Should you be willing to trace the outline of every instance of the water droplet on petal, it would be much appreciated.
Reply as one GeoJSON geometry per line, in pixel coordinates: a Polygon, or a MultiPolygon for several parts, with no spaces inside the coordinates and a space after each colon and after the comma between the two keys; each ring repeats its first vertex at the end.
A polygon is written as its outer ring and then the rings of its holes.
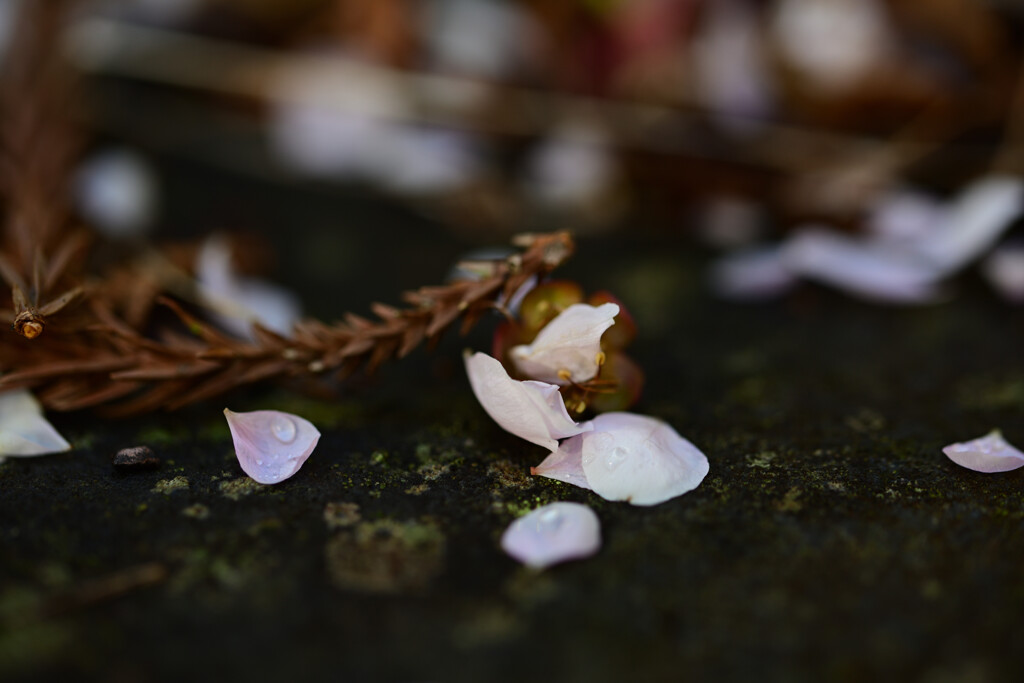
{"type": "Polygon", "coordinates": [[[615,469],[624,462],[629,454],[628,451],[620,446],[617,446],[608,453],[605,459],[605,465],[608,470],[611,471],[615,469]]]}
{"type": "Polygon", "coordinates": [[[537,520],[540,525],[548,528],[553,531],[557,529],[563,519],[563,516],[558,507],[549,507],[546,509],[542,509],[538,515],[537,520]]]}
{"type": "Polygon", "coordinates": [[[284,415],[278,415],[273,420],[271,426],[272,432],[277,439],[283,443],[290,443],[295,440],[297,432],[294,421],[290,418],[284,415]]]}

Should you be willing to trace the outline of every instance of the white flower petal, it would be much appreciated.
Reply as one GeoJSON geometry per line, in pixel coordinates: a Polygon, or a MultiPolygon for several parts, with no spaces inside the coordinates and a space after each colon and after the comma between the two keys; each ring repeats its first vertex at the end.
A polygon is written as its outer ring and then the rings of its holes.
{"type": "Polygon", "coordinates": [[[1014,303],[1024,303],[1024,244],[1008,244],[999,247],[990,254],[982,264],[982,273],[994,288],[1008,300],[1014,303]]]}
{"type": "Polygon", "coordinates": [[[614,318],[619,312],[619,307],[611,302],[596,307],[585,304],[575,304],[565,309],[542,329],[531,344],[517,346],[510,350],[518,371],[534,379],[559,384],[568,384],[559,375],[560,371],[567,370],[574,382],[584,382],[594,377],[599,369],[597,358],[601,351],[600,339],[604,332],[614,324],[614,318]]]}
{"type": "Polygon", "coordinates": [[[150,227],[156,214],[158,201],[158,183],[151,168],[140,155],[127,149],[113,149],[102,152],[86,161],[75,173],[74,188],[78,207],[88,222],[109,237],[122,238],[140,235],[150,227]]]}
{"type": "Polygon", "coordinates": [[[0,456],[34,456],[67,451],[72,447],[43,416],[42,409],[40,405],[27,389],[18,389],[0,394],[0,456]]]}
{"type": "Polygon", "coordinates": [[[296,473],[312,453],[320,437],[320,432],[308,421],[298,416],[278,411],[269,410],[238,413],[225,409],[224,413],[231,433],[237,457],[242,468],[252,479],[263,484],[273,484],[285,480],[296,473]]]}
{"type": "Polygon", "coordinates": [[[945,273],[953,272],[979,256],[991,247],[1016,218],[1024,212],[1024,182],[1020,178],[993,176],[976,181],[963,190],[949,207],[945,226],[921,241],[920,252],[945,273]]]}
{"type": "Polygon", "coordinates": [[[896,189],[884,193],[876,200],[866,221],[866,228],[871,240],[895,246],[920,244],[929,239],[946,224],[948,209],[944,202],[920,192],[907,189],[896,189]]]}
{"type": "Polygon", "coordinates": [[[218,324],[239,337],[252,338],[251,326],[255,321],[270,330],[287,336],[300,315],[301,309],[297,298],[290,292],[278,286],[256,279],[238,277],[232,265],[230,248],[226,241],[216,235],[205,241],[196,259],[196,276],[201,286],[200,295],[204,302],[213,309],[218,324]]]}
{"type": "Polygon", "coordinates": [[[538,508],[513,522],[502,536],[501,545],[504,551],[520,562],[535,568],[544,568],[557,563],[591,556],[599,550],[601,544],[600,523],[595,513],[585,505],[569,502],[557,502],[538,508]]]}
{"type": "Polygon", "coordinates": [[[937,299],[936,284],[943,274],[936,266],[915,254],[893,249],[888,245],[857,240],[838,234],[816,229],[807,229],[793,236],[783,245],[783,258],[788,268],[794,273],[832,285],[868,299],[898,303],[923,303],[937,299]]]}
{"type": "Polygon", "coordinates": [[[582,469],[591,488],[605,499],[626,501],[636,505],[655,505],[685,493],[697,487],[709,471],[708,460],[703,453],[666,423],[650,417],[628,413],[612,413],[599,414],[592,422],[594,430],[574,438],[582,443],[582,469]]]}
{"type": "Polygon", "coordinates": [[[1024,466],[1024,453],[1006,442],[999,430],[995,430],[985,436],[968,442],[956,443],[944,447],[943,451],[953,462],[966,468],[980,472],[989,473],[1001,472],[1013,470],[1024,466]]]}
{"type": "Polygon", "coordinates": [[[582,466],[582,440],[574,438],[569,438],[562,442],[557,449],[541,462],[537,467],[531,468],[531,474],[543,476],[574,485],[584,489],[591,490],[582,466]]]}
{"type": "Polygon", "coordinates": [[[797,278],[788,268],[781,248],[773,246],[744,249],[719,259],[713,266],[710,275],[712,287],[717,294],[725,298],[740,300],[756,300],[770,298],[783,294],[796,284],[797,278]]]}
{"type": "Polygon", "coordinates": [[[535,381],[518,381],[510,378],[501,363],[488,355],[479,352],[465,357],[466,370],[475,395],[483,408],[502,428],[519,437],[553,451],[558,448],[557,440],[584,432],[590,429],[589,423],[577,424],[569,416],[557,386],[535,381]]]}

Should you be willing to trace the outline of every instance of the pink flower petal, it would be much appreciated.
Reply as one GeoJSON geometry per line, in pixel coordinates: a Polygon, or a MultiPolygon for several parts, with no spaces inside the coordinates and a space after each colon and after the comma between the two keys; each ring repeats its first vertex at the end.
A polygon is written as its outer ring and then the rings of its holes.
{"type": "Polygon", "coordinates": [[[574,304],[564,310],[541,330],[531,344],[517,346],[512,349],[512,356],[518,370],[533,379],[558,384],[569,383],[559,375],[561,371],[568,371],[573,381],[584,382],[594,377],[599,369],[597,358],[601,352],[600,339],[604,332],[614,324],[614,318],[619,312],[619,307],[611,302],[596,307],[585,304],[574,304]]]}
{"type": "Polygon", "coordinates": [[[570,438],[562,442],[557,449],[541,462],[537,467],[531,468],[531,474],[550,478],[577,486],[584,489],[591,490],[582,466],[582,443],[580,439],[570,438]]]}
{"type": "Polygon", "coordinates": [[[539,508],[513,522],[502,536],[501,543],[503,550],[519,562],[535,568],[544,568],[564,561],[588,557],[597,552],[601,544],[599,520],[594,512],[585,505],[569,502],[557,502],[539,508]]]}
{"type": "Polygon", "coordinates": [[[557,386],[535,381],[518,381],[510,378],[501,363],[488,355],[479,352],[465,357],[466,370],[475,395],[486,412],[505,430],[528,441],[544,447],[553,452],[558,448],[558,439],[576,435],[590,429],[589,424],[577,424],[569,416],[557,386]]]}
{"type": "Polygon", "coordinates": [[[944,447],[943,451],[953,462],[966,468],[980,472],[989,473],[1010,471],[1024,466],[1024,453],[1006,442],[999,430],[995,430],[987,435],[968,442],[956,443],[944,447]]]}
{"type": "Polygon", "coordinates": [[[600,414],[592,422],[594,430],[571,439],[581,443],[583,471],[590,486],[597,494],[608,500],[622,500],[637,505],[655,505],[697,488],[710,469],[706,456],[667,424],[651,417],[621,412],[600,414]]]}
{"type": "Polygon", "coordinates": [[[238,460],[245,473],[257,482],[264,484],[274,484],[289,478],[299,470],[316,446],[321,434],[309,421],[292,414],[270,410],[236,413],[225,408],[224,413],[229,426],[238,460]]]}

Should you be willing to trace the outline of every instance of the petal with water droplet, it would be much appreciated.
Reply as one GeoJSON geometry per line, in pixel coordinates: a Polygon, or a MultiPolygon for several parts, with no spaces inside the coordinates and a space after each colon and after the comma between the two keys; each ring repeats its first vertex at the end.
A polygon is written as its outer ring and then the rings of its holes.
{"type": "Polygon", "coordinates": [[[969,469],[980,472],[989,473],[1010,471],[1024,466],[1024,454],[1005,440],[999,430],[994,430],[988,434],[972,441],[951,444],[943,448],[943,452],[955,463],[969,469]]]}
{"type": "Polygon", "coordinates": [[[485,354],[479,352],[465,357],[466,370],[474,393],[484,409],[503,429],[526,440],[554,451],[558,448],[558,439],[576,435],[589,429],[587,423],[577,424],[569,416],[557,386],[536,381],[518,381],[511,378],[499,361],[485,354]]]}
{"type": "Polygon", "coordinates": [[[224,413],[229,426],[238,460],[245,473],[257,482],[264,484],[274,484],[293,476],[305,462],[316,446],[321,433],[308,421],[298,416],[283,412],[270,410],[236,413],[225,408],[224,413]]]}
{"type": "Polygon", "coordinates": [[[564,561],[588,557],[597,552],[601,544],[600,523],[595,513],[585,505],[569,502],[556,502],[539,508],[514,521],[502,535],[501,546],[505,552],[520,562],[534,568],[544,568],[564,561]]]}
{"type": "Polygon", "coordinates": [[[27,389],[18,389],[0,394],[0,456],[34,456],[69,451],[71,446],[44,417],[39,403],[27,389]]]}
{"type": "Polygon", "coordinates": [[[614,318],[619,312],[619,307],[611,302],[596,307],[585,304],[573,304],[563,311],[543,328],[531,344],[514,347],[511,352],[513,361],[520,372],[533,379],[558,384],[568,384],[567,380],[560,376],[561,371],[568,371],[572,380],[576,382],[584,382],[593,378],[599,370],[597,359],[601,352],[600,339],[604,332],[614,324],[614,318]]]}
{"type": "Polygon", "coordinates": [[[582,469],[591,488],[605,499],[626,501],[636,505],[654,505],[683,494],[697,487],[709,471],[707,457],[690,442],[681,436],[668,424],[650,417],[621,412],[599,414],[592,422],[593,430],[574,438],[580,441],[582,469]]]}

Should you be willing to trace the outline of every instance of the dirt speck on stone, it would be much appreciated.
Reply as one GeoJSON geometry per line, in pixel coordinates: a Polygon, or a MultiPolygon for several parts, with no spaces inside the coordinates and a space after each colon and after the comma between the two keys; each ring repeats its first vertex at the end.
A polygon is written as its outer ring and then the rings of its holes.
{"type": "Polygon", "coordinates": [[[122,471],[144,470],[153,469],[159,466],[161,461],[148,446],[136,446],[119,450],[112,458],[112,463],[115,468],[122,471]]]}
{"type": "Polygon", "coordinates": [[[203,520],[208,518],[210,513],[209,509],[207,506],[200,503],[196,503],[187,507],[182,510],[182,515],[191,518],[199,520],[203,520]]]}

